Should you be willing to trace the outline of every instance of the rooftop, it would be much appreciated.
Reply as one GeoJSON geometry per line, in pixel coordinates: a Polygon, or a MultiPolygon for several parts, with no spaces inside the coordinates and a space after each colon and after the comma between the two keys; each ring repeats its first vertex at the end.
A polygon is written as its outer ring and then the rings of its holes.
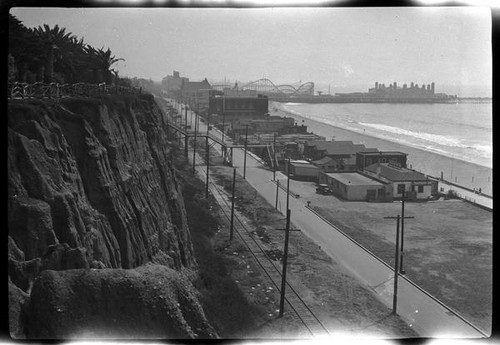
{"type": "Polygon", "coordinates": [[[307,141],[306,144],[308,146],[315,146],[317,150],[325,150],[328,155],[353,155],[359,152],[378,152],[378,149],[374,148],[367,148],[362,144],[355,144],[351,141],[319,141],[316,140],[312,141],[307,141]]]}
{"type": "Polygon", "coordinates": [[[197,91],[201,89],[210,89],[211,87],[207,79],[204,79],[204,80],[200,82],[184,81],[182,85],[182,91],[197,91]]]}
{"type": "Polygon", "coordinates": [[[346,172],[344,173],[326,173],[326,175],[333,178],[343,184],[348,185],[361,185],[365,186],[368,185],[375,186],[379,186],[381,187],[385,185],[381,183],[370,178],[360,174],[356,172],[346,172]]]}
{"type": "Polygon", "coordinates": [[[378,166],[380,169],[380,176],[384,177],[391,181],[428,181],[427,177],[423,174],[406,168],[393,166],[389,163],[374,163],[364,169],[373,173],[377,173],[378,166]]]}
{"type": "Polygon", "coordinates": [[[359,151],[358,153],[362,155],[370,156],[377,155],[383,156],[386,155],[403,155],[407,156],[408,154],[402,152],[396,151],[382,151],[378,152],[366,151],[359,151]]]}

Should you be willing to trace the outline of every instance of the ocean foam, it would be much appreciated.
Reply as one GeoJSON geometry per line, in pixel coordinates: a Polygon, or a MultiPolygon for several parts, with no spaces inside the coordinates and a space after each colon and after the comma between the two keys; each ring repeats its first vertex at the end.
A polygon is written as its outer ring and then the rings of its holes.
{"type": "Polygon", "coordinates": [[[359,124],[368,127],[383,131],[400,135],[409,136],[419,139],[421,139],[429,142],[433,142],[438,144],[453,147],[467,148],[467,145],[462,144],[461,140],[457,138],[446,136],[428,133],[422,132],[416,132],[397,127],[390,126],[386,125],[369,123],[365,123],[359,122],[359,124]]]}

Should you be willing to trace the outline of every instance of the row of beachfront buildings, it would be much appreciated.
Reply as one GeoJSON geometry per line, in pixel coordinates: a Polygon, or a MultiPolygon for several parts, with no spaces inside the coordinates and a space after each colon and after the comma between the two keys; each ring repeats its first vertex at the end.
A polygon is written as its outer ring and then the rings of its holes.
{"type": "Polygon", "coordinates": [[[217,90],[213,89],[206,79],[201,82],[190,82],[188,78],[181,78],[175,70],[173,76],[168,76],[163,86],[166,95],[188,105],[195,110],[209,122],[237,142],[242,144],[246,142],[249,149],[259,155],[270,167],[290,174],[292,179],[313,181],[328,185],[335,195],[346,200],[356,200],[388,202],[402,198],[404,192],[407,200],[428,200],[437,194],[437,181],[419,172],[407,167],[407,154],[402,152],[392,152],[382,151],[349,141],[327,140],[323,137],[307,132],[307,127],[296,123],[295,119],[291,117],[271,115],[269,111],[269,102],[267,97],[247,90],[241,91],[236,88],[217,90]]]}
{"type": "Polygon", "coordinates": [[[407,167],[407,154],[402,152],[380,151],[374,148],[367,148],[360,144],[354,144],[349,141],[315,141],[303,143],[305,159],[284,162],[283,169],[287,173],[287,166],[290,165],[290,173],[294,178],[315,181],[319,183],[328,185],[334,194],[346,200],[357,201],[375,201],[388,202],[402,198],[404,191],[406,200],[428,200],[437,194],[437,181],[419,172],[407,167]],[[319,155],[323,156],[315,161],[310,157],[319,155]],[[308,150],[313,155],[307,155],[308,150]]]}

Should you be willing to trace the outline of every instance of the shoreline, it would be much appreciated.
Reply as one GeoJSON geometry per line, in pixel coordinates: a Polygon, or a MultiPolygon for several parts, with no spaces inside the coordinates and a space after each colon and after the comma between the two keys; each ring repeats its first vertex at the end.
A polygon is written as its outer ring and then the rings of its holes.
{"type": "Polygon", "coordinates": [[[335,140],[349,140],[355,143],[359,143],[363,144],[367,147],[377,148],[381,151],[400,151],[408,154],[408,167],[425,174],[426,175],[439,178],[443,171],[443,179],[461,186],[473,189],[481,188],[483,194],[493,196],[492,179],[493,181],[493,169],[488,167],[450,157],[440,154],[372,136],[313,120],[284,110],[281,105],[275,102],[271,102],[270,107],[277,109],[270,114],[275,115],[290,117],[294,118],[300,126],[301,123],[308,127],[308,131],[325,137],[328,142],[333,136],[335,140]]]}

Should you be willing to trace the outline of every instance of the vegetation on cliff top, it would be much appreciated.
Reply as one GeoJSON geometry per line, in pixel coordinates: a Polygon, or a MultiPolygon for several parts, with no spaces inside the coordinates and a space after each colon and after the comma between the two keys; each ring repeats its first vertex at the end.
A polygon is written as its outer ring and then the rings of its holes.
{"type": "Polygon", "coordinates": [[[109,48],[95,48],[84,42],[84,38],[79,38],[75,35],[56,25],[52,28],[45,24],[36,28],[26,28],[21,21],[9,13],[9,82],[19,81],[32,83],[39,82],[78,83],[76,82],[99,83],[104,82],[109,84],[113,81],[118,84],[126,84],[127,80],[118,78],[118,72],[111,67],[122,59],[114,56],[109,48]]]}

